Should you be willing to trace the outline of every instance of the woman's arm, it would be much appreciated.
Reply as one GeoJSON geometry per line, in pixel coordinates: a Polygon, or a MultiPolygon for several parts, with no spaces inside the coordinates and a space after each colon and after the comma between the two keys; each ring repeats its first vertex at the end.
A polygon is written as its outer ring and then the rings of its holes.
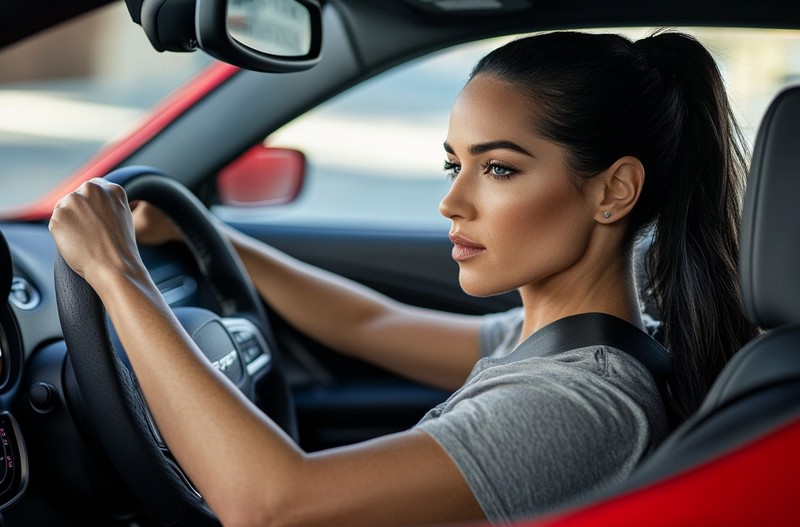
{"type": "Polygon", "coordinates": [[[118,186],[96,181],[84,185],[56,205],[50,227],[60,251],[72,268],[89,282],[104,303],[125,348],[158,426],[175,457],[225,525],[401,525],[479,519],[483,514],[458,470],[437,443],[423,432],[412,431],[352,447],[311,455],[302,453],[222,375],[212,368],[173,316],[140,261],[133,237],[133,226],[124,193],[118,186]]]}
{"type": "MultiPolygon", "coordinates": [[[[355,282],[304,263],[221,223],[218,228],[229,238],[243,262],[259,293],[273,309],[300,331],[344,354],[360,358],[401,375],[432,385],[452,390],[461,386],[479,357],[478,340],[479,317],[447,313],[404,305],[355,282]]],[[[138,235],[143,242],[159,242],[180,237],[163,215],[152,206],[140,204],[134,210],[138,235]]]]}

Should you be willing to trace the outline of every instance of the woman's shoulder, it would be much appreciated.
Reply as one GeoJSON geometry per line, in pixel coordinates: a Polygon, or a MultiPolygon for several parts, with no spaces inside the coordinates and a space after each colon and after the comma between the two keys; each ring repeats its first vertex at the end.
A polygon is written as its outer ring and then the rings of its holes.
{"type": "Polygon", "coordinates": [[[554,400],[592,401],[591,406],[625,408],[636,413],[642,411],[649,421],[666,422],[664,405],[655,381],[649,371],[626,351],[607,346],[598,345],[572,349],[546,356],[528,356],[515,360],[486,358],[479,361],[472,375],[453,402],[464,401],[480,397],[487,401],[496,398],[507,401],[513,399],[520,405],[539,404],[546,400],[552,404],[554,400]]]}
{"type": "Polygon", "coordinates": [[[488,507],[495,507],[515,492],[496,482],[509,480],[522,487],[520,503],[502,510],[491,510],[493,518],[503,518],[511,510],[539,511],[556,501],[591,486],[606,477],[626,473],[666,435],[666,417],[656,387],[644,369],[622,351],[602,346],[591,346],[544,357],[529,357],[514,361],[483,359],[480,369],[460,390],[428,414],[418,426],[438,440],[456,461],[473,489],[482,489],[491,499],[484,500],[488,507]],[[541,493],[542,486],[552,489],[552,493],[541,493]],[[496,486],[503,491],[494,495],[496,486]]]}
{"type": "MultiPolygon", "coordinates": [[[[607,315],[597,314],[585,314],[562,319],[538,331],[517,345],[518,333],[513,335],[515,340],[512,345],[504,341],[510,349],[506,352],[498,352],[482,359],[477,363],[465,386],[465,396],[501,387],[505,390],[519,386],[522,393],[531,393],[531,386],[554,385],[560,387],[558,391],[596,389],[605,393],[606,397],[622,398],[653,410],[663,407],[655,375],[645,364],[654,353],[666,354],[665,350],[640,329],[607,315]]],[[[496,324],[508,327],[523,313],[517,311],[498,314],[496,324]]]]}
{"type": "Polygon", "coordinates": [[[593,345],[561,351],[553,354],[525,354],[518,350],[506,356],[480,359],[469,381],[474,382],[485,381],[492,378],[501,378],[503,383],[509,382],[511,378],[517,378],[517,382],[528,383],[542,377],[557,380],[571,379],[575,381],[587,382],[593,379],[622,384],[632,384],[639,388],[652,386],[657,391],[652,376],[644,365],[625,350],[603,345],[593,345]]]}

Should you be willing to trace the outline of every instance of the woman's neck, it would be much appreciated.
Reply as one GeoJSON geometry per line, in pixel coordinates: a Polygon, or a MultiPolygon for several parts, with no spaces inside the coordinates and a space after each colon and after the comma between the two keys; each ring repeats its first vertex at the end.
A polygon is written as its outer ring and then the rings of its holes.
{"type": "Polygon", "coordinates": [[[519,289],[524,309],[524,320],[520,342],[539,329],[562,318],[576,314],[598,312],[615,316],[641,328],[643,324],[631,258],[617,257],[605,260],[602,265],[584,265],[578,264],[569,270],[535,284],[526,285],[519,289]]]}

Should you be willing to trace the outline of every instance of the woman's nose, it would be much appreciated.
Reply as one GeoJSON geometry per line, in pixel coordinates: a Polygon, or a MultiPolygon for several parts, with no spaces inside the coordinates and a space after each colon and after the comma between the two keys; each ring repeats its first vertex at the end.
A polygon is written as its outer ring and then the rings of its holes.
{"type": "Polygon", "coordinates": [[[463,217],[467,218],[471,216],[474,208],[468,197],[469,195],[468,189],[469,185],[468,177],[464,174],[462,169],[462,173],[456,176],[449,190],[439,203],[439,213],[446,218],[463,217]]]}

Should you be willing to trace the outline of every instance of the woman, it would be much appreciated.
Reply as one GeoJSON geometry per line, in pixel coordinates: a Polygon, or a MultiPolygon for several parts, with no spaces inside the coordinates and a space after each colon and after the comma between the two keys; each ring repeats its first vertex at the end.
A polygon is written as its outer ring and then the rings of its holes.
{"type": "MultiPolygon", "coordinates": [[[[480,60],[453,107],[445,148],[452,187],[441,203],[440,212],[452,221],[453,258],[459,263],[461,284],[466,293],[483,296],[518,289],[524,306],[519,310],[483,318],[431,312],[397,303],[363,287],[302,263],[226,228],[262,297],[294,326],[331,347],[424,382],[457,390],[447,402],[432,410],[413,430],[352,447],[310,455],[301,452],[279,429],[210,368],[172,316],[141,263],[134,240],[134,223],[122,189],[100,181],[89,182],[57,204],[49,226],[66,261],[98,292],[114,322],[160,430],[181,465],[224,524],[376,525],[433,523],[484,518],[503,521],[563,506],[624,477],[666,434],[666,411],[651,374],[624,350],[600,345],[554,351],[538,336],[568,319],[590,326],[589,313],[601,313],[643,328],[631,253],[635,238],[651,228],[655,236],[647,267],[673,369],[668,407],[679,416],[693,412],[726,359],[756,333],[742,312],[737,279],[738,220],[745,162],[719,74],[707,50],[688,36],[664,32],[634,43],[615,35],[552,33],[514,41],[480,60]],[[208,443],[234,444],[222,467],[208,443]]],[[[157,242],[179,236],[148,207],[137,207],[139,241],[157,242]]]]}

